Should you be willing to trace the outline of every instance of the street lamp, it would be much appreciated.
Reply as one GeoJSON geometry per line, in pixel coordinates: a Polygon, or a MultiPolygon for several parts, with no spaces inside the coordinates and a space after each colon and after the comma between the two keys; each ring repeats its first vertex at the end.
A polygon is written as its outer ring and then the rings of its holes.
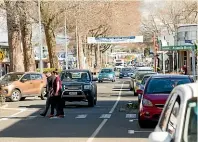
{"type": "Polygon", "coordinates": [[[41,15],[40,8],[41,10],[40,0],[38,0],[38,7],[39,21],[39,34],[40,44],[39,42],[40,48],[40,63],[39,61],[40,67],[40,72],[43,73],[43,59],[42,61],[43,57],[43,51],[42,36],[42,28],[41,19],[41,15]]]}

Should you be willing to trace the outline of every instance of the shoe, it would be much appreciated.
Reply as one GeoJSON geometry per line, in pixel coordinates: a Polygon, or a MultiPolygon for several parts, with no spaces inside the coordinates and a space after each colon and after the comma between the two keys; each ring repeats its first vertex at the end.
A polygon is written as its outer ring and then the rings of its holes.
{"type": "Polygon", "coordinates": [[[59,115],[58,117],[60,118],[64,118],[64,115],[59,115]]]}
{"type": "Polygon", "coordinates": [[[50,114],[48,117],[51,118],[55,116],[50,114]]]}
{"type": "Polygon", "coordinates": [[[41,113],[40,115],[44,117],[47,116],[45,114],[41,113]]]}

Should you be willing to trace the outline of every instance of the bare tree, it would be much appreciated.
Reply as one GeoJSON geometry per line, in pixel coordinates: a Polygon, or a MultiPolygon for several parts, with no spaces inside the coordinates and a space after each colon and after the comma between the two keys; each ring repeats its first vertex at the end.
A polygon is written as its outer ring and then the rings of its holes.
{"type": "Polygon", "coordinates": [[[10,54],[10,71],[16,71],[14,72],[20,71],[24,71],[23,56],[23,49],[21,47],[20,27],[20,22],[18,12],[17,14],[18,9],[17,5],[17,1],[10,1],[4,0],[5,4],[7,13],[7,22],[8,34],[8,38],[10,54]]]}
{"type": "Polygon", "coordinates": [[[18,11],[20,16],[20,23],[21,35],[23,46],[24,57],[24,61],[25,71],[35,71],[36,69],[35,63],[35,59],[34,50],[32,46],[32,22],[29,15],[30,12],[29,12],[32,6],[32,2],[24,1],[20,1],[17,6],[21,9],[18,11]]]}

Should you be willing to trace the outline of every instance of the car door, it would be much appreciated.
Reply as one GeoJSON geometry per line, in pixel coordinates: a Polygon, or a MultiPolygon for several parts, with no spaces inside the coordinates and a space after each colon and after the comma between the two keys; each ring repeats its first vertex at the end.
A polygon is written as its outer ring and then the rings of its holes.
{"type": "Polygon", "coordinates": [[[30,75],[31,74],[26,74],[21,78],[20,83],[18,87],[21,91],[23,95],[30,95],[33,89],[33,86],[32,81],[30,75]]]}
{"type": "Polygon", "coordinates": [[[41,89],[43,82],[44,84],[43,79],[41,74],[31,74],[31,79],[33,84],[34,90],[33,88],[32,93],[36,95],[40,95],[41,93],[41,91],[42,87],[41,89]]]}

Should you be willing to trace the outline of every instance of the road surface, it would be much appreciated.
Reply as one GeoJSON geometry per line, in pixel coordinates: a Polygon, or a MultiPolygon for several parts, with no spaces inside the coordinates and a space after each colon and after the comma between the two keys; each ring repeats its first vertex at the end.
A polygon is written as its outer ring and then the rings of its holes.
{"type": "Polygon", "coordinates": [[[137,101],[137,97],[134,97],[132,92],[128,88],[128,79],[117,79],[116,83],[109,82],[101,83],[97,83],[98,87],[98,101],[96,106],[92,108],[87,107],[87,102],[81,102],[67,103],[65,109],[65,118],[54,118],[40,117],[39,114],[44,107],[45,101],[41,100],[38,98],[28,98],[24,101],[16,102],[8,102],[8,107],[0,109],[0,142],[58,142],[125,142],[148,142],[148,136],[153,129],[141,129],[138,124],[137,119],[137,110],[131,109],[127,109],[126,106],[130,101],[137,101]]]}

